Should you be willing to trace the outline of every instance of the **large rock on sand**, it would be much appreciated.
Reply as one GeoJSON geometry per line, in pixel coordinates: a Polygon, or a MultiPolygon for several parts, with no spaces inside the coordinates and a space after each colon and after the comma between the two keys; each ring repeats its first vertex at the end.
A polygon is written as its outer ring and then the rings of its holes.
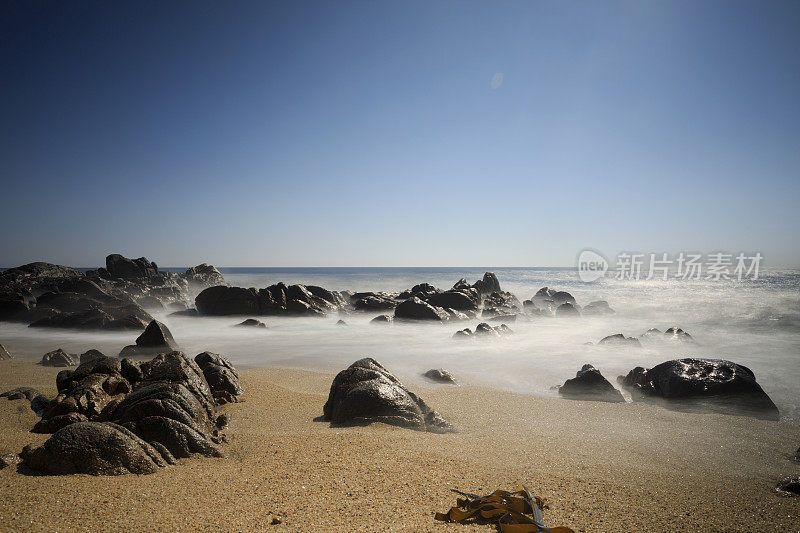
{"type": "Polygon", "coordinates": [[[323,418],[335,424],[368,424],[372,422],[380,422],[418,430],[425,430],[439,433],[454,432],[455,428],[436,412],[432,410],[419,398],[408,390],[386,369],[372,358],[364,358],[354,363],[335,377],[331,386],[328,399],[323,409],[323,418]]]}
{"type": "Polygon", "coordinates": [[[439,307],[435,307],[424,301],[416,297],[412,297],[407,300],[399,304],[395,309],[394,319],[403,320],[418,320],[447,321],[449,317],[448,313],[443,309],[439,307]]]}
{"type": "Polygon", "coordinates": [[[776,421],[780,417],[777,407],[757,382],[753,372],[744,366],[726,360],[712,359],[686,358],[677,360],[667,361],[647,370],[639,366],[630,371],[626,377],[619,376],[620,383],[631,391],[634,400],[663,400],[675,408],[691,410],[743,414],[776,421]]]}
{"type": "Polygon", "coordinates": [[[591,364],[586,364],[577,373],[575,378],[569,379],[558,389],[559,394],[567,398],[578,400],[613,402],[625,402],[622,394],[596,369],[591,364]]]}
{"type": "Polygon", "coordinates": [[[26,466],[33,470],[50,474],[62,475],[78,473],[96,475],[151,474],[175,460],[171,457],[166,457],[157,449],[127,429],[116,424],[96,422],[78,422],[65,427],[58,431],[40,447],[26,446],[20,454],[26,466]]]}
{"type": "Polygon", "coordinates": [[[228,359],[218,354],[207,352],[203,352],[195,357],[195,361],[202,370],[214,397],[218,403],[226,403],[236,401],[236,397],[244,391],[239,379],[238,373],[228,359]]]}

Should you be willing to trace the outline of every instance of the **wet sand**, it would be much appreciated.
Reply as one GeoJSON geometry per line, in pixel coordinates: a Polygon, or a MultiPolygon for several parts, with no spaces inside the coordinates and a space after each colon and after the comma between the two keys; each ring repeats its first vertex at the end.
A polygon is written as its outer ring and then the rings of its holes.
{"type": "MultiPolygon", "coordinates": [[[[377,424],[368,427],[334,428],[319,420],[333,375],[307,371],[263,368],[242,371],[245,402],[227,407],[232,417],[225,459],[192,458],[148,476],[28,476],[11,467],[0,471],[0,531],[148,530],[305,531],[335,530],[494,531],[491,526],[446,524],[432,520],[434,511],[447,511],[457,496],[451,489],[480,494],[525,484],[551,505],[544,513],[548,525],[564,525],[580,531],[800,531],[800,499],[776,497],[772,489],[779,478],[800,469],[790,458],[800,443],[800,425],[729,416],[680,413],[649,405],[591,403],[533,397],[481,387],[412,387],[431,405],[460,428],[459,434],[429,434],[377,424]],[[281,525],[270,525],[276,515],[282,518],[281,525]]],[[[0,399],[0,453],[19,452],[25,444],[44,442],[49,436],[28,433],[37,419],[26,401],[0,399]]],[[[58,369],[38,367],[28,360],[0,361],[0,392],[27,384],[53,397],[58,369]]]]}

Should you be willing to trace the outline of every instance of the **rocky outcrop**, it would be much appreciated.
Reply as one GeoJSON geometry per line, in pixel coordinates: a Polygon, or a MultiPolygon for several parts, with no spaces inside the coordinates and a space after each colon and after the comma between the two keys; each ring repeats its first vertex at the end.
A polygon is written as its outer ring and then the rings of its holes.
{"type": "Polygon", "coordinates": [[[336,424],[348,424],[359,425],[380,422],[418,430],[442,433],[455,431],[454,427],[436,412],[432,410],[419,398],[404,387],[395,376],[373,359],[366,358],[355,362],[351,366],[337,374],[332,383],[328,399],[323,409],[323,419],[336,424]]]}
{"type": "Polygon", "coordinates": [[[586,364],[577,373],[575,378],[569,379],[558,389],[559,394],[566,398],[578,400],[613,402],[617,403],[625,401],[622,394],[596,369],[591,364],[586,364]]]}
{"type": "Polygon", "coordinates": [[[375,311],[392,310],[397,306],[398,302],[393,294],[381,293],[376,293],[372,292],[366,293],[362,292],[353,294],[350,299],[352,305],[355,310],[362,311],[375,311]]]}
{"type": "Polygon", "coordinates": [[[620,376],[619,381],[624,387],[630,390],[635,401],[661,401],[674,408],[687,410],[741,414],[772,420],[776,420],[780,417],[777,407],[759,385],[752,371],[745,367],[729,361],[714,359],[687,358],[676,360],[666,361],[649,370],[639,367],[634,368],[624,377],[620,376]]]}
{"type": "Polygon", "coordinates": [[[641,347],[641,344],[637,338],[631,337],[626,337],[620,333],[605,337],[598,342],[598,345],[624,346],[637,347],[641,347]]]}
{"type": "Polygon", "coordinates": [[[26,446],[20,455],[26,466],[35,471],[58,475],[74,474],[78,473],[96,475],[149,474],[174,462],[173,458],[163,453],[124,427],[109,422],[77,422],[59,430],[40,447],[26,446]]]}
{"type": "Polygon", "coordinates": [[[132,279],[150,278],[156,275],[158,271],[157,265],[144,257],[136,259],[130,259],[118,254],[111,254],[106,257],[106,272],[111,278],[132,279]]]}
{"type": "MultiPolygon", "coordinates": [[[[196,307],[200,315],[217,316],[243,315],[270,316],[278,315],[299,316],[325,316],[327,312],[338,308],[337,304],[313,293],[304,285],[287,285],[279,283],[257,291],[253,288],[247,289],[236,287],[217,286],[206,289],[195,298],[196,307]]],[[[317,287],[317,294],[325,294],[329,292],[317,287]]],[[[335,300],[344,299],[336,295],[335,300]]]]}
{"type": "Polygon", "coordinates": [[[127,346],[122,349],[119,355],[121,357],[148,356],[159,353],[171,352],[178,350],[178,346],[168,328],[162,323],[153,319],[145,330],[136,340],[136,344],[127,346]]]}
{"type": "Polygon", "coordinates": [[[238,373],[228,359],[220,355],[209,352],[203,352],[195,357],[195,361],[202,370],[203,374],[211,389],[212,395],[218,403],[222,403],[235,402],[237,397],[244,391],[239,379],[238,373]]]}
{"type": "Polygon", "coordinates": [[[482,296],[488,295],[495,292],[499,293],[502,292],[499,282],[495,274],[490,272],[486,272],[482,279],[473,284],[473,288],[482,296]]]}
{"type": "Polygon", "coordinates": [[[423,376],[435,382],[456,385],[457,383],[455,379],[447,370],[441,369],[430,369],[423,374],[423,376]]]}
{"type": "Polygon", "coordinates": [[[480,294],[476,289],[471,288],[457,290],[453,289],[433,294],[425,301],[432,306],[453,309],[459,311],[473,311],[477,310],[480,303],[480,294]]]}
{"type": "Polygon", "coordinates": [[[437,321],[441,322],[449,320],[449,316],[447,312],[440,307],[435,307],[415,296],[414,296],[396,306],[394,316],[395,320],[412,320],[416,321],[420,320],[437,321]]]}
{"type": "Polygon", "coordinates": [[[77,363],[73,355],[66,353],[63,349],[59,348],[44,355],[40,363],[43,366],[63,367],[76,365],[77,363]]]}

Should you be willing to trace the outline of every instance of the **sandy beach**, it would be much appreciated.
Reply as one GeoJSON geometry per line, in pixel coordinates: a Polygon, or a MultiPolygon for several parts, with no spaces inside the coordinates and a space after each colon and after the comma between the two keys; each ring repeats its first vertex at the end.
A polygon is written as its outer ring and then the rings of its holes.
{"type": "MultiPolygon", "coordinates": [[[[320,415],[333,375],[308,371],[262,368],[243,371],[244,401],[227,407],[232,419],[224,459],[194,457],[148,476],[33,476],[20,474],[12,467],[0,471],[0,530],[65,531],[97,529],[174,530],[334,530],[491,531],[491,526],[445,524],[432,520],[434,511],[446,511],[456,501],[453,489],[480,494],[524,484],[550,504],[544,515],[548,525],[566,525],[578,531],[798,531],[798,499],[777,497],[772,490],[778,478],[798,469],[790,456],[800,442],[800,426],[733,416],[679,413],[648,405],[620,405],[541,398],[474,386],[415,388],[426,401],[460,428],[457,434],[437,435],[377,424],[366,427],[335,428],[314,419],[320,415]],[[274,517],[281,517],[281,525],[271,525],[274,517]]],[[[44,442],[48,436],[28,433],[37,419],[24,400],[0,401],[0,453],[19,452],[25,444],[44,442]]],[[[0,361],[0,390],[28,385],[54,396],[57,369],[40,367],[27,360],[0,361]]]]}

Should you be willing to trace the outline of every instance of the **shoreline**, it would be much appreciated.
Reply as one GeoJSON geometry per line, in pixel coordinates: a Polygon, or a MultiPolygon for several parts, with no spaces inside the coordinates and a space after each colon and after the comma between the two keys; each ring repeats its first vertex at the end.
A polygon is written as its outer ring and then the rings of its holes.
{"type": "MultiPolygon", "coordinates": [[[[741,530],[750,527],[796,531],[797,500],[779,497],[772,491],[779,478],[799,469],[790,459],[800,440],[800,426],[727,415],[682,413],[647,404],[608,404],[539,397],[473,385],[451,387],[414,385],[410,388],[459,428],[459,434],[437,435],[378,424],[362,427],[334,427],[318,420],[334,374],[262,366],[241,371],[245,402],[226,407],[232,418],[224,459],[191,458],[149,476],[26,476],[8,468],[0,471],[3,506],[0,518],[9,530],[88,529],[95,526],[160,530],[201,528],[303,530],[308,528],[370,530],[392,528],[420,531],[487,531],[486,526],[435,523],[432,513],[449,509],[457,497],[450,489],[481,494],[526,484],[534,494],[548,499],[547,525],[566,525],[578,531],[650,530],[660,527],[683,530],[741,530]],[[269,525],[274,516],[281,516],[282,525],[269,525]]],[[[44,442],[49,436],[28,433],[37,418],[24,401],[0,400],[0,453],[19,452],[24,444],[44,442]]],[[[5,390],[23,385],[34,386],[50,397],[55,394],[55,376],[60,369],[41,367],[26,358],[0,362],[0,389],[5,390]]]]}

